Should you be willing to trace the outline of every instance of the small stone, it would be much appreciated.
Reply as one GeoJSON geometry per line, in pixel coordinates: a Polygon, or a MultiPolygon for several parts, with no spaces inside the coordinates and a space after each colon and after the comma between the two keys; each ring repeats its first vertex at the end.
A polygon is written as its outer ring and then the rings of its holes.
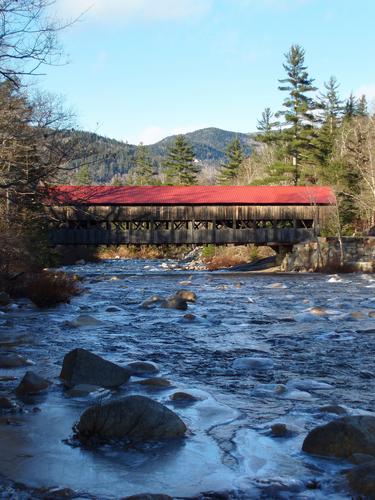
{"type": "Polygon", "coordinates": [[[284,437],[288,434],[288,430],[286,425],[282,423],[276,423],[271,426],[271,431],[273,436],[276,437],[284,437]]]}
{"type": "Polygon", "coordinates": [[[195,402],[199,400],[197,397],[189,393],[188,393],[180,391],[179,392],[175,392],[175,393],[171,395],[170,399],[175,402],[195,402]]]}
{"type": "Polygon", "coordinates": [[[241,370],[262,371],[269,370],[273,368],[274,364],[272,359],[268,358],[264,358],[256,357],[252,358],[248,357],[238,358],[233,362],[232,367],[236,370],[241,370]]]}
{"type": "Polygon", "coordinates": [[[173,500],[173,498],[168,495],[160,494],[152,494],[146,493],[144,494],[140,494],[124,497],[120,500],[173,500]]]}
{"type": "Polygon", "coordinates": [[[72,321],[68,321],[66,324],[71,327],[77,328],[82,327],[95,327],[99,326],[103,324],[103,322],[89,315],[79,315],[76,319],[72,321]]]}
{"type": "Polygon", "coordinates": [[[140,307],[145,308],[149,308],[156,305],[164,302],[165,301],[161,296],[157,295],[154,295],[142,303],[140,307]]]}
{"type": "Polygon", "coordinates": [[[110,306],[106,308],[106,312],[113,313],[121,312],[124,311],[120,308],[115,306],[110,306]]]}
{"type": "Polygon", "coordinates": [[[13,368],[20,367],[32,364],[31,362],[22,356],[21,356],[17,354],[8,354],[4,355],[0,355],[0,368],[13,368]]]}
{"type": "Polygon", "coordinates": [[[325,316],[328,314],[326,309],[322,307],[312,307],[308,309],[308,312],[315,315],[320,316],[325,316]]]}
{"type": "Polygon", "coordinates": [[[323,413],[331,413],[339,415],[342,415],[347,414],[347,411],[342,407],[338,405],[327,405],[319,408],[319,411],[323,413]]]}
{"type": "Polygon", "coordinates": [[[183,318],[188,321],[193,321],[197,318],[196,317],[194,314],[188,313],[184,315],[183,318]]]}
{"type": "Polygon", "coordinates": [[[320,483],[316,479],[312,479],[306,483],[306,488],[312,490],[319,489],[320,487],[320,483]]]}
{"type": "Polygon", "coordinates": [[[350,314],[351,318],[358,320],[364,319],[365,316],[364,315],[361,311],[355,311],[350,314]]]}
{"type": "Polygon", "coordinates": [[[148,378],[143,380],[139,382],[140,385],[155,389],[159,389],[171,387],[171,384],[169,380],[163,378],[155,377],[153,378],[148,378]]]}
{"type": "Polygon", "coordinates": [[[276,394],[283,394],[287,392],[287,387],[283,384],[277,384],[274,391],[275,391],[276,394]]]}
{"type": "Polygon", "coordinates": [[[47,390],[52,383],[48,380],[43,378],[37,374],[31,371],[27,371],[25,375],[16,389],[16,395],[20,396],[32,394],[37,394],[47,390]]]}
{"type": "Polygon", "coordinates": [[[102,392],[106,390],[102,388],[102,387],[94,385],[86,384],[78,384],[66,392],[67,395],[71,397],[84,397],[96,392],[102,392]]]}
{"type": "Polygon", "coordinates": [[[196,302],[197,298],[196,294],[194,292],[187,290],[180,290],[174,295],[188,302],[196,302]]]}
{"type": "Polygon", "coordinates": [[[369,311],[368,316],[371,318],[375,318],[375,311],[369,311]]]}
{"type": "Polygon", "coordinates": [[[155,363],[142,361],[135,361],[128,363],[125,367],[131,374],[132,375],[138,375],[136,376],[147,374],[154,374],[159,372],[159,368],[158,367],[155,363]]]}
{"type": "Polygon", "coordinates": [[[13,409],[15,405],[14,404],[11,400],[6,397],[0,397],[0,410],[8,410],[13,409]]]}
{"type": "Polygon", "coordinates": [[[172,296],[162,303],[162,307],[180,310],[187,310],[188,306],[187,301],[177,296],[172,296]]]}

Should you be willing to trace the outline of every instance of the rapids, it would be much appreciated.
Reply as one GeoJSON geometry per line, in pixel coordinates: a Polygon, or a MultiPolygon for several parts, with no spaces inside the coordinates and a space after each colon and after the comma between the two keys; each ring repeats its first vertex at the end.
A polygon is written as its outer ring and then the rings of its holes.
{"type": "MultiPolygon", "coordinates": [[[[49,393],[20,401],[22,411],[9,415],[8,426],[0,418],[0,476],[26,485],[30,488],[66,487],[104,500],[145,492],[164,493],[179,498],[196,497],[205,492],[227,492],[222,498],[350,498],[341,470],[348,469],[348,462],[311,457],[301,451],[302,441],[312,427],[329,421],[337,415],[319,411],[321,406],[340,405],[350,414],[363,414],[375,411],[374,379],[375,319],[368,314],[375,306],[375,280],[367,275],[343,275],[333,281],[326,275],[274,275],[219,272],[184,272],[172,261],[111,261],[64,268],[84,277],[85,292],[69,304],[42,311],[23,299],[0,315],[0,349],[21,354],[36,363],[31,369],[55,382],[49,393]],[[84,409],[95,401],[126,394],[144,394],[160,401],[179,414],[189,427],[189,434],[182,441],[129,448],[108,445],[92,450],[71,445],[72,427],[84,409]],[[64,354],[77,347],[83,347],[121,365],[134,360],[152,361],[160,367],[160,376],[169,379],[173,386],[157,390],[140,385],[136,376],[118,391],[108,391],[89,397],[67,397],[58,378],[64,354]],[[181,289],[193,290],[199,298],[186,312],[158,307],[141,308],[140,304],[153,295],[169,296],[181,289]],[[170,396],[177,391],[185,391],[197,396],[198,402],[186,404],[171,401],[170,396]],[[96,325],[75,327],[70,323],[83,313],[101,321],[96,325]],[[272,437],[271,426],[275,423],[286,423],[289,433],[284,437],[272,437]],[[239,358],[259,358],[256,363],[239,358]],[[110,306],[116,306],[119,310],[105,311],[110,306]],[[191,312],[196,319],[184,316],[191,312]]],[[[28,368],[0,369],[0,392],[7,396],[17,383],[1,377],[21,377],[28,368]]]]}

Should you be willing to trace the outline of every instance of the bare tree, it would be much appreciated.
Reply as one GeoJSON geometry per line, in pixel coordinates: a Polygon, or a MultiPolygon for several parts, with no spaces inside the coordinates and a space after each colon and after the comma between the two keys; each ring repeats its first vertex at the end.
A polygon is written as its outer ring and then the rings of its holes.
{"type": "Polygon", "coordinates": [[[71,21],[65,23],[58,21],[52,17],[52,9],[57,0],[0,0],[0,78],[9,80],[18,85],[20,77],[40,74],[41,66],[61,62],[62,49],[57,36],[58,32],[70,25],[71,21]]]}

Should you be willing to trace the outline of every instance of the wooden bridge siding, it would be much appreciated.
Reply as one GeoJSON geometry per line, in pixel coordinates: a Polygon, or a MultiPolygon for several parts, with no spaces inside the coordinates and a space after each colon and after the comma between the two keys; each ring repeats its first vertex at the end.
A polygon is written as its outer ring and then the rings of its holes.
{"type": "Polygon", "coordinates": [[[320,222],[327,218],[332,212],[332,206],[316,206],[282,205],[277,206],[227,205],[211,206],[206,206],[112,206],[64,207],[48,207],[51,215],[61,221],[107,221],[111,222],[118,221],[188,221],[199,220],[203,221],[224,220],[316,220],[320,222]]]}
{"type": "Polygon", "coordinates": [[[313,229],[287,228],[282,229],[272,228],[244,229],[197,229],[193,231],[189,229],[177,230],[125,230],[121,231],[97,229],[92,229],[56,229],[51,231],[51,239],[53,244],[60,245],[110,245],[131,244],[136,245],[153,244],[157,245],[170,244],[207,244],[214,243],[219,245],[232,243],[239,244],[289,245],[313,238],[313,229]]]}

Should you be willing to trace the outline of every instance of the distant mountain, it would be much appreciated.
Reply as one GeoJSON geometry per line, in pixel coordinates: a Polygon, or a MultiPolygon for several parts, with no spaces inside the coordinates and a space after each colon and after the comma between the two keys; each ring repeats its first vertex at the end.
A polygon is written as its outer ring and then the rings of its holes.
{"type": "MultiPolygon", "coordinates": [[[[127,183],[128,177],[135,165],[135,158],[137,146],[101,136],[94,133],[79,131],[71,131],[77,150],[77,158],[84,158],[84,161],[78,160],[71,162],[72,171],[65,175],[60,181],[74,184],[76,173],[83,163],[87,163],[90,176],[93,183],[102,184],[110,184],[116,178],[127,183]]],[[[214,177],[215,173],[225,160],[225,153],[228,146],[237,136],[243,146],[244,154],[248,157],[257,145],[253,134],[238,133],[215,128],[207,128],[183,134],[193,147],[196,159],[202,168],[202,182],[210,182],[214,177]],[[210,174],[206,174],[209,169],[210,174]]],[[[176,136],[169,136],[154,144],[146,146],[156,171],[161,171],[161,167],[167,155],[169,146],[174,142],[176,136]]]]}
{"type": "MultiPolygon", "coordinates": [[[[237,133],[212,127],[213,128],[207,128],[184,134],[185,138],[192,144],[195,154],[197,160],[201,162],[208,162],[219,166],[225,159],[225,153],[228,145],[238,136],[244,150],[245,155],[249,156],[257,143],[254,138],[254,134],[237,133]]],[[[177,136],[173,135],[163,139],[155,144],[148,146],[150,152],[153,158],[163,160],[167,153],[168,148],[174,141],[177,136]]]]}

